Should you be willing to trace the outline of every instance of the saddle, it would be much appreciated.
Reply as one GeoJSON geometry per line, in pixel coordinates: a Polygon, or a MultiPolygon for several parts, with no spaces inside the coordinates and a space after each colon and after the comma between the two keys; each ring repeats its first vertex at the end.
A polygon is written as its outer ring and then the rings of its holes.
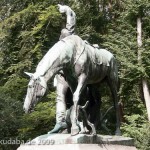
{"type": "Polygon", "coordinates": [[[108,66],[110,66],[108,57],[107,56],[107,50],[103,49],[99,49],[101,48],[97,45],[99,44],[94,44],[92,45],[86,41],[85,40],[85,45],[88,45],[90,50],[92,51],[92,57],[91,55],[92,62],[98,65],[103,65],[101,64],[108,66]]]}

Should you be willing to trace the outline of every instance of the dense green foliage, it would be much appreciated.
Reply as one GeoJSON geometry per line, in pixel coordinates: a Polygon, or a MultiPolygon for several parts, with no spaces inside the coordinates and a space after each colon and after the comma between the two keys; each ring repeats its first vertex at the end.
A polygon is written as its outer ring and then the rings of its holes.
{"type": "MultiPolygon", "coordinates": [[[[34,72],[39,61],[48,50],[51,47],[59,40],[60,32],[65,23],[65,16],[62,16],[58,11],[56,5],[60,2],[57,0],[28,0],[24,1],[18,0],[0,0],[0,107],[0,140],[5,139],[15,138],[27,140],[41,134],[44,134],[54,126],[55,122],[55,90],[52,86],[52,82],[49,82],[49,90],[47,94],[37,106],[34,113],[24,115],[22,108],[28,82],[28,78],[24,75],[24,71],[34,72]]],[[[65,0],[64,3],[72,7],[77,16],[77,26],[76,31],[78,35],[87,40],[92,44],[96,43],[114,53],[118,61],[120,82],[119,97],[119,101],[123,104],[124,122],[122,125],[123,134],[135,138],[136,144],[137,147],[142,150],[147,150],[150,146],[149,136],[150,134],[149,130],[150,126],[147,120],[146,110],[141,90],[141,77],[146,77],[150,82],[150,53],[149,49],[150,45],[150,2],[147,0],[113,0],[100,1],[90,0],[91,1],[79,0],[75,1],[71,0],[65,0]],[[137,33],[136,28],[136,21],[138,16],[142,17],[142,35],[143,45],[141,48],[142,63],[139,64],[138,59],[137,33]]],[[[104,113],[112,104],[109,99],[109,94],[107,89],[103,89],[102,96],[103,103],[102,110],[104,113]]],[[[0,149],[9,150],[15,149],[15,145],[0,145],[0,149]]],[[[114,129],[111,125],[114,119],[114,116],[109,116],[110,126],[112,134],[114,129]]]]}

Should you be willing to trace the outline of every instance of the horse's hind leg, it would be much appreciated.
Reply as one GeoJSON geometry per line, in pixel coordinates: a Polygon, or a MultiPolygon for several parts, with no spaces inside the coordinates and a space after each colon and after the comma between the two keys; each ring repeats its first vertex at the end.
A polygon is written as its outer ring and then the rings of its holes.
{"type": "Polygon", "coordinates": [[[88,111],[89,121],[94,124],[96,128],[99,126],[100,122],[100,115],[101,99],[100,92],[98,86],[94,85],[96,86],[92,85],[88,85],[88,90],[89,88],[87,95],[88,93],[89,105],[87,111],[88,111]]]}
{"type": "Polygon", "coordinates": [[[116,128],[115,135],[119,135],[117,136],[121,135],[120,126],[120,119],[118,102],[117,90],[118,88],[117,89],[118,84],[118,80],[116,75],[117,74],[113,73],[107,78],[108,80],[107,79],[108,83],[108,84],[110,88],[113,98],[114,106],[116,113],[116,128]]]}

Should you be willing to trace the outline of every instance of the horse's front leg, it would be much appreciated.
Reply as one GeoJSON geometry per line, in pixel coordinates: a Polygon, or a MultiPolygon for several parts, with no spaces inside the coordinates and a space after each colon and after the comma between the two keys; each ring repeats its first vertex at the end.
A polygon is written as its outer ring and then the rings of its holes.
{"type": "Polygon", "coordinates": [[[81,74],[78,78],[78,84],[76,89],[73,95],[73,104],[74,102],[73,107],[71,114],[71,121],[72,125],[71,130],[71,135],[75,135],[79,133],[79,126],[77,125],[78,113],[78,103],[80,95],[83,89],[86,84],[86,78],[87,78],[85,74],[81,74]]]}

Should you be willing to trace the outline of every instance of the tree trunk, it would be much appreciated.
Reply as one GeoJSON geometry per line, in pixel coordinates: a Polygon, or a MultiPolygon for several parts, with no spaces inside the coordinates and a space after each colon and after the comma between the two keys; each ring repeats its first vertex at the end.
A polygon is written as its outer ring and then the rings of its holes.
{"type": "MultiPolygon", "coordinates": [[[[139,65],[142,65],[142,60],[141,56],[142,50],[141,51],[142,41],[142,24],[141,17],[138,17],[137,20],[137,37],[138,51],[138,61],[139,65]]],[[[142,78],[142,85],[143,93],[145,101],[147,111],[148,117],[149,122],[150,120],[150,95],[148,85],[147,79],[146,78],[142,78]]]]}
{"type": "Polygon", "coordinates": [[[138,51],[138,62],[140,66],[142,63],[142,62],[141,59],[142,61],[141,57],[142,49],[141,51],[142,41],[142,26],[141,17],[138,17],[137,20],[137,37],[138,51]]]}
{"type": "Polygon", "coordinates": [[[142,83],[144,96],[145,100],[146,107],[148,116],[148,120],[150,121],[150,95],[148,87],[148,83],[146,79],[142,79],[142,83]]]}

